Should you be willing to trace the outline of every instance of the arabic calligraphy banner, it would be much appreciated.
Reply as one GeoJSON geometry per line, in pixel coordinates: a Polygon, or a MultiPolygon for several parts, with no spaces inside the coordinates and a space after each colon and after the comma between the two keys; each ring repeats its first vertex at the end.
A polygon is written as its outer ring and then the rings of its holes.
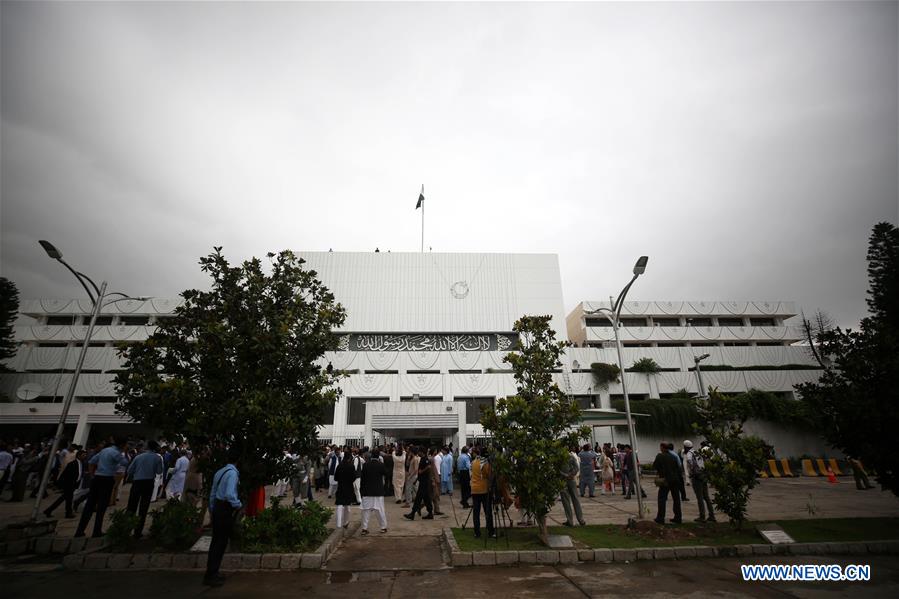
{"type": "Polygon", "coordinates": [[[351,334],[339,336],[339,350],[346,351],[450,351],[504,351],[513,349],[517,339],[515,335],[509,334],[351,334]]]}

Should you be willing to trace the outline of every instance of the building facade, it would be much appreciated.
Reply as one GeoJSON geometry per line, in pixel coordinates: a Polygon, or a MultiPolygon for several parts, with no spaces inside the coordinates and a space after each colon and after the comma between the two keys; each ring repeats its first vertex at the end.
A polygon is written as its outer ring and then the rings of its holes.
{"type": "MultiPolygon", "coordinates": [[[[320,438],[338,443],[362,444],[395,439],[462,445],[485,435],[478,421],[480,407],[516,391],[513,376],[503,358],[514,344],[513,323],[524,314],[549,314],[558,338],[573,341],[555,380],[584,407],[607,407],[621,394],[620,385],[596,386],[589,365],[595,362],[617,363],[612,331],[602,316],[586,314],[603,304],[583,301],[565,318],[558,257],[544,254],[333,253],[311,252],[300,254],[348,312],[339,334],[339,351],[329,352],[322,361],[348,374],[341,382],[342,396],[320,431],[320,438]]],[[[656,375],[625,373],[629,393],[636,397],[664,398],[683,389],[698,391],[695,375],[690,369],[698,352],[711,354],[703,365],[728,365],[732,369],[704,372],[705,383],[732,393],[754,388],[792,395],[793,384],[818,378],[813,361],[804,348],[794,345],[802,336],[787,322],[796,312],[788,302],[637,302],[625,303],[620,331],[626,367],[641,357],[652,357],[663,369],[656,375]]],[[[14,372],[0,376],[0,391],[13,400],[0,405],[0,436],[17,429],[22,434],[52,434],[85,334],[91,308],[89,300],[23,300],[16,334],[20,351],[7,364],[14,372]]],[[[100,318],[92,338],[67,423],[69,437],[79,443],[114,431],[147,434],[147,430],[115,413],[114,375],[121,366],[115,346],[144,340],[180,303],[176,298],[113,303],[100,318]]]]}

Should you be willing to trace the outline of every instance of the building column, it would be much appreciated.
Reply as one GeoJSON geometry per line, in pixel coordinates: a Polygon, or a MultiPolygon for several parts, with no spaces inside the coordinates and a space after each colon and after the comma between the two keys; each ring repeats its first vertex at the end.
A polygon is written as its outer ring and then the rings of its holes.
{"type": "Polygon", "coordinates": [[[467,437],[465,408],[464,403],[461,406],[457,405],[458,426],[457,439],[457,448],[461,449],[463,447],[467,445],[467,437]]]}
{"type": "Polygon", "coordinates": [[[91,423],[88,422],[88,415],[86,412],[80,414],[74,435],[71,443],[77,444],[84,447],[87,442],[91,428],[91,423]]]}

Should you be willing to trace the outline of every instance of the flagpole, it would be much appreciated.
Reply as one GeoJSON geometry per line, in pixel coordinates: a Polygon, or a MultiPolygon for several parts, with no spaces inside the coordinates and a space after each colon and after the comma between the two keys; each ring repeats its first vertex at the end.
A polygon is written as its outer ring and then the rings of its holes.
{"type": "MultiPolygon", "coordinates": [[[[421,203],[422,213],[422,221],[421,230],[422,228],[421,237],[421,251],[423,254],[424,242],[424,221],[425,203],[423,199],[421,203]]],[[[423,191],[424,187],[422,183],[421,194],[423,198],[423,191]]]]}

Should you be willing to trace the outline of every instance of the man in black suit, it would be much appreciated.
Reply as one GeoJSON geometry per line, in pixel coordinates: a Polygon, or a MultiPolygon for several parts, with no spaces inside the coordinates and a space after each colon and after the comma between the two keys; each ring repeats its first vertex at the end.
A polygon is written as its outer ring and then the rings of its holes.
{"type": "Polygon", "coordinates": [[[677,458],[669,452],[667,443],[661,443],[659,452],[654,461],[653,466],[658,475],[656,482],[658,486],[658,510],[655,522],[659,524],[664,524],[665,520],[668,494],[670,490],[673,501],[674,518],[670,522],[678,524],[682,523],[681,500],[679,488],[682,479],[677,458]]]}
{"type": "Polygon", "coordinates": [[[52,512],[61,504],[65,502],[66,511],[65,518],[74,518],[73,503],[74,493],[82,479],[83,470],[82,461],[85,455],[84,451],[79,449],[73,445],[69,449],[60,466],[61,471],[57,479],[57,485],[61,487],[62,492],[55,502],[45,509],[44,513],[48,518],[52,516],[52,512]]]}

